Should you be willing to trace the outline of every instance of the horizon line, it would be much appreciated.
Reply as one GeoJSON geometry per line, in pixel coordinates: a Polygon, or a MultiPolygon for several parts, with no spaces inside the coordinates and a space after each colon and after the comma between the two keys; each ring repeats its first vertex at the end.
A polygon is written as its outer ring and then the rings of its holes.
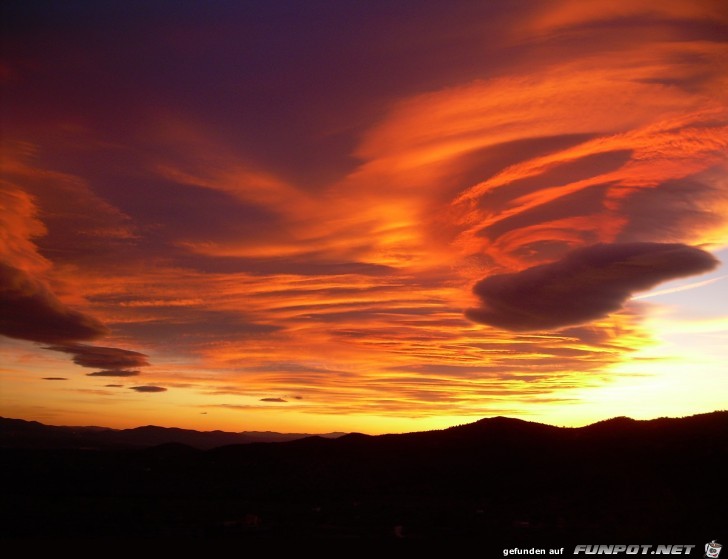
{"type": "Polygon", "coordinates": [[[618,419],[625,419],[636,422],[648,422],[663,419],[682,419],[728,412],[726,409],[717,409],[710,412],[704,412],[678,416],[660,416],[647,419],[638,419],[625,415],[619,415],[607,418],[577,426],[571,426],[555,425],[538,421],[533,421],[520,418],[500,415],[488,416],[471,422],[455,424],[439,429],[429,429],[418,431],[391,432],[376,434],[365,433],[357,431],[331,431],[324,433],[285,432],[266,430],[225,431],[220,429],[206,430],[191,429],[150,424],[124,428],[116,428],[99,425],[59,425],[47,423],[38,420],[15,417],[7,417],[0,414],[0,420],[15,420],[38,423],[44,426],[63,428],[94,428],[115,431],[121,431],[132,430],[147,427],[152,427],[162,429],[176,429],[204,434],[218,432],[235,434],[256,433],[266,433],[286,435],[322,436],[336,434],[344,435],[359,434],[369,436],[398,435],[441,431],[478,423],[482,421],[498,419],[505,419],[563,429],[579,429],[618,419]]]}

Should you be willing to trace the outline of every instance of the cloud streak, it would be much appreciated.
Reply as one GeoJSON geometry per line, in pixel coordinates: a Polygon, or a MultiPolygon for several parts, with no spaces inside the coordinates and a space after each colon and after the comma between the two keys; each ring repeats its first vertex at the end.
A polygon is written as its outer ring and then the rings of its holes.
{"type": "Polygon", "coordinates": [[[130,387],[131,390],[142,393],[156,393],[163,392],[167,391],[167,388],[151,385],[142,385],[138,386],[130,387]]]}
{"type": "Polygon", "coordinates": [[[89,373],[85,376],[98,377],[128,377],[140,375],[140,372],[136,370],[111,369],[113,370],[106,370],[89,373]]]}
{"type": "Polygon", "coordinates": [[[128,367],[132,367],[145,366],[149,365],[146,355],[135,351],[128,350],[111,347],[95,346],[91,346],[82,344],[69,344],[67,345],[57,345],[45,347],[48,349],[73,355],[73,362],[80,366],[90,368],[115,369],[122,369],[128,367]]]}

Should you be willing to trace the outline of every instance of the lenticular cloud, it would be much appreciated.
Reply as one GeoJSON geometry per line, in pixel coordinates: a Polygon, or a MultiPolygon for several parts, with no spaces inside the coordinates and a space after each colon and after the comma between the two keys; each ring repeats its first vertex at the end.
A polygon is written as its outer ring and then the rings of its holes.
{"type": "Polygon", "coordinates": [[[480,299],[481,306],[467,310],[465,315],[473,321],[512,331],[544,330],[585,323],[598,319],[618,310],[636,292],[649,289],[665,281],[709,271],[719,263],[711,254],[700,249],[681,244],[643,243],[617,243],[613,244],[599,244],[573,251],[560,260],[549,264],[532,267],[516,273],[494,275],[483,279],[474,286],[473,291],[480,299]]]}

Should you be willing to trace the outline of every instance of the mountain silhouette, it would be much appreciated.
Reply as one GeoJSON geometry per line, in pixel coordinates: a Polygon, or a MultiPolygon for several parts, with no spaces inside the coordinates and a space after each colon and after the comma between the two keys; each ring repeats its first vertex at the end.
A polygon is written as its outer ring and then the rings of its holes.
{"type": "MultiPolygon", "coordinates": [[[[220,446],[256,442],[282,442],[311,436],[310,434],[249,431],[242,432],[202,431],[161,427],[150,425],[127,429],[112,429],[104,427],[81,427],[49,426],[38,422],[0,417],[0,447],[49,448],[141,448],[168,443],[179,443],[200,449],[208,449],[220,446]]],[[[344,433],[327,433],[324,437],[338,437],[344,433]]]]}
{"type": "Polygon", "coordinates": [[[97,448],[24,445],[19,431],[39,428],[17,423],[14,447],[4,436],[0,456],[4,479],[0,536],[148,536],[189,536],[246,539],[409,539],[430,540],[472,539],[501,551],[510,544],[518,546],[593,542],[698,543],[720,536],[728,525],[725,467],[728,457],[728,412],[723,411],[676,419],[664,418],[646,421],[617,418],[578,428],[563,428],[500,417],[436,431],[372,436],[354,433],[335,438],[312,436],[284,442],[235,444],[202,450],[176,441],[143,448],[97,448]]]}

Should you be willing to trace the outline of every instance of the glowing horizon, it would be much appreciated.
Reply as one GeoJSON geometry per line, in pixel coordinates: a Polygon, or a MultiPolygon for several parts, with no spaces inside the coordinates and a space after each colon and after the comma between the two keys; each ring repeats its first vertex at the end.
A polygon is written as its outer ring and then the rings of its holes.
{"type": "Polygon", "coordinates": [[[500,415],[572,427],[622,415],[641,419],[715,411],[728,394],[723,365],[728,358],[728,304],[725,299],[728,252],[728,12],[717,1],[643,0],[627,4],[560,2],[421,3],[416,10],[334,2],[185,5],[171,13],[161,1],[133,10],[114,3],[44,11],[30,1],[5,5],[0,190],[0,281],[4,317],[0,319],[0,415],[57,424],[129,427],[147,424],[199,429],[382,433],[434,429],[500,415]]]}

